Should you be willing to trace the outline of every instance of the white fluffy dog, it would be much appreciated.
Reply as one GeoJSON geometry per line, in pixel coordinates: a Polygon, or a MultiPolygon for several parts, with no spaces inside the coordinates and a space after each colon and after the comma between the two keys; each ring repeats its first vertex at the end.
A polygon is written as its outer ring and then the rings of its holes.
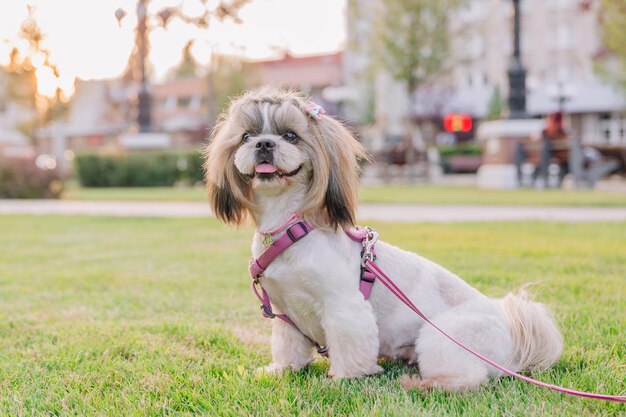
{"type": "MultiPolygon", "coordinates": [[[[206,156],[206,179],[210,201],[217,217],[236,226],[251,218],[257,228],[252,245],[253,256],[258,257],[264,250],[264,235],[280,228],[295,212],[315,227],[307,236],[290,246],[269,265],[259,280],[271,300],[274,309],[287,315],[297,326],[274,319],[271,340],[272,364],[264,368],[268,372],[302,369],[315,358],[314,343],[329,347],[330,373],[336,378],[360,377],[380,372],[379,358],[402,359],[419,366],[420,378],[406,378],[404,384],[424,390],[436,388],[452,391],[474,390],[491,376],[499,376],[499,371],[467,353],[440,334],[406,307],[379,283],[374,283],[370,297],[367,301],[359,290],[361,244],[350,239],[343,230],[354,225],[357,201],[358,159],[366,157],[365,151],[347,129],[331,117],[319,114],[320,108],[311,108],[305,97],[291,91],[265,88],[247,93],[233,102],[212,133],[206,156]]],[[[562,351],[562,338],[547,307],[529,300],[525,293],[490,299],[444,268],[424,258],[381,241],[376,244],[377,263],[430,319],[456,339],[485,356],[516,371],[548,367],[558,359],[562,351]]]]}

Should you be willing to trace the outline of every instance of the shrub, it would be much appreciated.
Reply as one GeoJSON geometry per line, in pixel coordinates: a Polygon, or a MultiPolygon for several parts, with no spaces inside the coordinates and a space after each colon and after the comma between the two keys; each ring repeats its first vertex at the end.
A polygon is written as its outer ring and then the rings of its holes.
{"type": "Polygon", "coordinates": [[[442,158],[448,157],[454,155],[482,155],[482,150],[480,146],[476,144],[472,143],[468,143],[464,144],[456,145],[440,146],[439,151],[442,158]]]}
{"type": "Polygon", "coordinates": [[[202,154],[198,151],[193,150],[189,151],[165,151],[123,154],[115,155],[101,155],[90,153],[77,154],[74,163],[75,171],[82,186],[91,187],[132,187],[171,186],[180,181],[195,182],[202,181],[203,176],[202,167],[202,154]]]}
{"type": "Polygon", "coordinates": [[[464,172],[476,172],[481,163],[482,148],[474,143],[465,143],[465,144],[445,146],[440,146],[439,150],[441,157],[441,164],[445,173],[464,172]]]}
{"type": "Polygon", "coordinates": [[[61,176],[58,170],[44,170],[37,167],[33,158],[0,158],[0,198],[59,198],[63,190],[64,186],[61,176]]]}
{"type": "Polygon", "coordinates": [[[187,152],[178,152],[177,163],[180,173],[179,180],[191,182],[193,184],[204,181],[204,171],[203,167],[204,161],[203,154],[199,151],[189,151],[187,152]]]}

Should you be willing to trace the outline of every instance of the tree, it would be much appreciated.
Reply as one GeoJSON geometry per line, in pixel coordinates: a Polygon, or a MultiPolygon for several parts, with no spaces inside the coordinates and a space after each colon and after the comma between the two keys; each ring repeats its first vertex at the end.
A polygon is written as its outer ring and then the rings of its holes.
{"type": "Polygon", "coordinates": [[[377,26],[375,47],[378,63],[397,80],[405,82],[408,92],[412,93],[422,84],[439,75],[449,61],[451,24],[450,18],[455,10],[461,5],[461,0],[383,0],[384,11],[376,22],[377,26]]]}
{"type": "Polygon", "coordinates": [[[505,104],[500,89],[500,88],[497,84],[493,91],[493,93],[489,101],[488,106],[486,120],[495,120],[501,118],[504,108],[505,104]]]}
{"type": "Polygon", "coordinates": [[[57,87],[52,98],[40,93],[37,71],[47,71],[57,78],[60,74],[58,67],[50,59],[51,52],[42,45],[45,37],[35,18],[35,7],[28,5],[28,15],[20,27],[19,38],[25,40],[28,46],[26,50],[20,50],[16,47],[12,48],[9,58],[9,62],[5,69],[10,79],[8,95],[14,100],[32,110],[34,118],[18,128],[30,138],[34,138],[36,128],[64,114],[66,107],[61,98],[61,89],[57,87]]]}
{"type": "MultiPolygon", "coordinates": [[[[148,72],[147,57],[150,49],[148,33],[155,27],[150,22],[157,19],[162,28],[167,29],[168,22],[175,19],[202,29],[207,29],[212,17],[221,21],[229,17],[238,24],[242,22],[238,15],[239,10],[250,0],[219,0],[216,5],[212,7],[215,3],[204,0],[198,0],[204,9],[203,13],[199,16],[190,16],[185,13],[181,4],[173,7],[165,7],[154,13],[150,12],[148,7],[152,0],[137,0],[137,24],[135,46],[130,56],[128,69],[124,77],[126,81],[139,81],[137,120],[140,133],[152,130],[151,97],[148,86],[148,72]]],[[[127,13],[124,9],[120,8],[114,13],[120,25],[127,13]]]]}
{"type": "Polygon", "coordinates": [[[419,143],[423,143],[419,126],[412,124],[411,115],[413,106],[412,99],[417,89],[424,84],[446,73],[450,66],[451,32],[454,26],[451,20],[455,12],[464,0],[381,0],[382,9],[375,20],[374,41],[375,58],[374,63],[398,81],[404,83],[409,103],[405,125],[409,132],[408,141],[403,146],[406,150],[406,163],[412,165],[415,160],[414,147],[419,143]]]}
{"type": "Polygon", "coordinates": [[[603,70],[612,78],[619,82],[626,88],[626,42],[624,41],[626,38],[626,3],[622,0],[602,0],[602,13],[601,17],[602,23],[601,27],[603,40],[606,47],[611,53],[612,62],[603,66],[603,70]]]}
{"type": "Polygon", "coordinates": [[[209,105],[210,119],[215,120],[227,106],[231,97],[239,94],[257,84],[257,71],[254,64],[247,62],[240,58],[226,55],[214,54],[211,59],[210,70],[207,76],[209,87],[210,101],[209,105]]]}
{"type": "Polygon", "coordinates": [[[189,40],[186,44],[183,50],[182,58],[180,62],[173,70],[173,78],[180,78],[197,77],[200,66],[197,61],[191,53],[191,49],[193,45],[193,40],[189,40]]]}

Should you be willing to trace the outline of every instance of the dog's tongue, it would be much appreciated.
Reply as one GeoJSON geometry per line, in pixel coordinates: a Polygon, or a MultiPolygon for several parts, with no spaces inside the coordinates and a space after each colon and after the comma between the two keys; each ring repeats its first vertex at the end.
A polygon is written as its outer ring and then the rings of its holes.
{"type": "Polygon", "coordinates": [[[261,173],[268,174],[275,173],[277,170],[276,166],[272,164],[267,163],[263,163],[256,166],[255,169],[257,173],[261,173]]]}

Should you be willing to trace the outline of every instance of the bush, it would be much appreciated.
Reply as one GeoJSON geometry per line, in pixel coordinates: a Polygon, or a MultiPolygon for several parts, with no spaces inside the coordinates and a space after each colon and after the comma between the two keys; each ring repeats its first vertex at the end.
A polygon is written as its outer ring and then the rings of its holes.
{"type": "Polygon", "coordinates": [[[445,173],[476,172],[481,163],[482,150],[480,146],[473,143],[465,143],[465,144],[445,146],[438,147],[441,157],[441,164],[445,173]]]}
{"type": "Polygon", "coordinates": [[[44,170],[37,167],[33,158],[0,158],[0,198],[59,198],[63,190],[64,186],[60,173],[56,170],[44,170]]]}
{"type": "Polygon", "coordinates": [[[100,155],[91,153],[78,154],[75,159],[74,164],[75,171],[82,186],[89,187],[134,187],[171,186],[180,181],[184,181],[193,183],[201,181],[203,177],[202,164],[202,154],[198,151],[160,151],[158,152],[135,153],[115,155],[100,155]]]}
{"type": "MultiPolygon", "coordinates": [[[[193,184],[205,181],[204,180],[204,167],[203,169],[204,159],[203,154],[199,151],[190,151],[183,155],[185,158],[186,164],[186,168],[181,173],[181,180],[187,180],[193,184]]],[[[179,162],[181,155],[179,152],[179,162]]]]}
{"type": "Polygon", "coordinates": [[[454,155],[482,155],[482,150],[480,146],[476,144],[472,143],[468,143],[464,144],[456,145],[440,146],[439,151],[442,158],[445,158],[454,155]]]}

